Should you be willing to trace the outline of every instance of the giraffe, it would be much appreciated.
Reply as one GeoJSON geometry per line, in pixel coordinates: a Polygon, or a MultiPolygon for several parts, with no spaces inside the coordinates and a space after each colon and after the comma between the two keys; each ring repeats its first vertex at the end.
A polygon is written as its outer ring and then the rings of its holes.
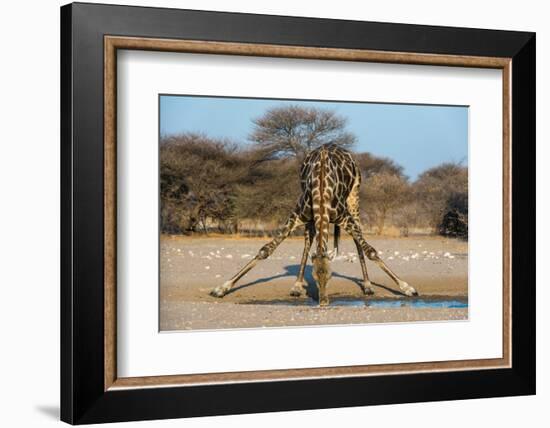
{"type": "Polygon", "coordinates": [[[326,289],[332,275],[329,262],[337,253],[340,228],[344,229],[354,240],[360,261],[363,277],[361,287],[364,294],[369,295],[374,293],[374,287],[368,276],[365,257],[374,262],[396,283],[406,296],[418,296],[416,290],[396,275],[379,256],[376,250],[364,240],[359,215],[359,192],[361,181],[360,171],[350,152],[333,144],[326,144],[308,153],[301,166],[300,177],[302,193],[295,208],[284,225],[270,242],[264,245],[252,259],[234,276],[229,280],[212,290],[210,294],[215,297],[222,297],[228,293],[236,283],[260,261],[267,259],[284,240],[299,226],[305,226],[304,239],[305,243],[297,279],[290,291],[291,296],[300,296],[307,285],[304,279],[304,273],[311,247],[316,237],[316,248],[312,256],[313,274],[319,293],[319,306],[326,306],[329,302],[326,289]],[[328,252],[329,224],[334,224],[334,251],[328,252]]]}

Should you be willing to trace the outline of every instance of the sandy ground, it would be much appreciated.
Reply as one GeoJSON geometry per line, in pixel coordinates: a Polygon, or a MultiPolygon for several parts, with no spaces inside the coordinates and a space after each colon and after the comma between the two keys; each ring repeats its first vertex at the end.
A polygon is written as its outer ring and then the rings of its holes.
{"type": "MultiPolygon", "coordinates": [[[[162,236],[161,240],[160,330],[210,329],[392,322],[448,320],[467,320],[467,308],[430,308],[410,306],[411,298],[405,297],[391,280],[371,262],[367,261],[371,281],[376,284],[374,296],[364,297],[360,289],[361,269],[352,239],[342,239],[339,257],[331,263],[333,275],[328,287],[331,304],[325,308],[318,308],[315,301],[317,295],[310,264],[306,269],[307,295],[298,298],[290,297],[289,291],[296,279],[303,247],[303,240],[299,238],[287,239],[268,260],[262,261],[237,284],[232,291],[221,300],[208,295],[211,289],[227,280],[254,256],[267,239],[249,238],[162,236]],[[388,308],[372,307],[375,301],[397,299],[403,302],[401,306],[388,308]]],[[[416,289],[422,300],[433,301],[448,299],[467,301],[468,286],[467,281],[468,263],[467,242],[437,237],[389,238],[367,237],[368,241],[395,272],[416,289]]]]}

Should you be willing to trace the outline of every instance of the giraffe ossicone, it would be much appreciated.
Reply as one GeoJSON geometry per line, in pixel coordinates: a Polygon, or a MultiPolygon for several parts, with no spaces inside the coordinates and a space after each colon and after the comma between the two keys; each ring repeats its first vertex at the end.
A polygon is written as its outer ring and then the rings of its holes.
{"type": "Polygon", "coordinates": [[[305,243],[297,279],[289,294],[295,296],[301,295],[307,284],[304,280],[305,268],[313,241],[315,240],[315,253],[312,257],[313,273],[319,293],[319,305],[324,306],[329,304],[327,288],[331,276],[330,261],[337,255],[340,227],[351,235],[355,243],[363,275],[363,294],[374,294],[374,289],[367,272],[365,257],[374,262],[398,285],[401,291],[408,296],[419,295],[415,289],[396,275],[379,256],[376,250],[364,240],[359,215],[359,193],[361,182],[360,171],[351,153],[335,145],[328,144],[311,151],[303,161],[300,172],[302,193],[297,204],[285,224],[273,240],[263,246],[255,257],[251,260],[232,278],[210,292],[211,296],[222,297],[228,293],[236,283],[260,261],[268,258],[282,242],[299,226],[305,225],[304,239],[305,243]],[[334,250],[328,251],[329,225],[334,223],[334,250]]]}

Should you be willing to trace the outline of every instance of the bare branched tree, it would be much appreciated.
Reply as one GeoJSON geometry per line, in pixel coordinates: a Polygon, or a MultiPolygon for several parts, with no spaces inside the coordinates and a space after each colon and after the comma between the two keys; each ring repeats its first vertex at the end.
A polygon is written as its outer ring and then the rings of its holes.
{"type": "Polygon", "coordinates": [[[356,139],[354,135],[345,131],[346,119],[329,110],[325,110],[314,108],[308,108],[295,105],[286,107],[278,107],[270,109],[262,116],[254,120],[254,129],[248,139],[259,144],[263,159],[277,159],[287,157],[295,157],[300,159],[313,149],[327,143],[332,143],[348,149],[355,144],[356,139]]]}

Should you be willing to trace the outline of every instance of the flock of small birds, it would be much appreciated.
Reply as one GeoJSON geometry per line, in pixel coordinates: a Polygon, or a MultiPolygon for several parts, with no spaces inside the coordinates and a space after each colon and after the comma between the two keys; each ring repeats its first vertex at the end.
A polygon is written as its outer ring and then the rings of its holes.
{"type": "MultiPolygon", "coordinates": [[[[451,260],[461,256],[460,254],[455,254],[445,251],[411,250],[404,251],[380,250],[377,252],[383,260],[391,261],[393,260],[402,262],[419,261],[451,260]]],[[[210,250],[195,252],[191,250],[184,250],[180,248],[170,247],[164,251],[165,259],[170,267],[175,260],[172,258],[194,258],[208,260],[225,259],[229,260],[238,259],[249,260],[254,256],[247,253],[239,255],[235,255],[228,253],[224,253],[225,248],[222,247],[216,250],[210,250]]],[[[358,263],[358,255],[354,252],[342,252],[336,256],[332,260],[337,262],[358,263]]],[[[276,252],[270,258],[278,260],[286,259],[295,261],[299,258],[294,255],[282,254],[276,252]]],[[[204,267],[205,270],[210,270],[211,266],[207,263],[204,267]]],[[[214,277],[219,278],[221,274],[214,277]]]]}

